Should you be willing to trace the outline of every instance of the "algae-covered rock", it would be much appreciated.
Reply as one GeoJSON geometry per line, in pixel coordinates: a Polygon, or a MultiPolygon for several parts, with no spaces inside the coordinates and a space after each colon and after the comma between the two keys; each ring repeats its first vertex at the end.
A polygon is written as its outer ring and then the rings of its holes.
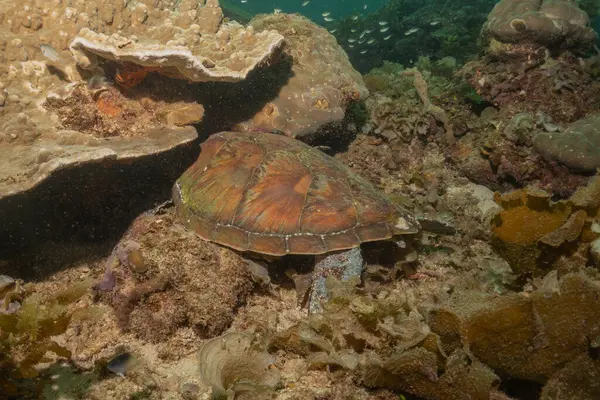
{"type": "Polygon", "coordinates": [[[542,132],[537,134],[533,139],[534,148],[547,159],[557,161],[575,170],[582,171],[593,171],[597,168],[600,168],[600,115],[594,115],[575,122],[562,132],[542,132]]]}
{"type": "Polygon", "coordinates": [[[55,336],[62,334],[67,330],[73,320],[80,320],[92,317],[97,310],[93,309],[78,308],[75,303],[87,293],[90,287],[90,282],[84,281],[76,283],[58,292],[37,292],[31,287],[24,288],[19,293],[21,307],[9,313],[3,309],[0,313],[0,388],[10,394],[13,390],[17,390],[16,379],[32,378],[38,376],[39,372],[35,367],[40,363],[50,360],[46,355],[52,353],[59,358],[70,359],[72,352],[61,343],[55,342],[55,336]]]}
{"type": "Polygon", "coordinates": [[[433,331],[440,333],[442,343],[454,343],[458,338],[469,347],[475,357],[496,371],[500,376],[535,381],[543,383],[570,361],[588,352],[590,337],[596,337],[600,327],[600,303],[596,300],[600,294],[600,285],[583,274],[567,274],[559,280],[548,278],[542,287],[529,294],[512,294],[498,297],[471,291],[456,293],[447,305],[430,316],[433,331]]]}
{"type": "Polygon", "coordinates": [[[540,239],[560,228],[567,220],[571,212],[571,207],[565,203],[550,203],[550,194],[537,190],[527,189],[496,196],[496,200],[504,209],[494,218],[492,230],[494,235],[493,243],[498,252],[507,260],[515,272],[521,273],[525,272],[530,273],[536,270],[542,251],[538,246],[540,239]]]}
{"type": "Polygon", "coordinates": [[[169,338],[181,327],[192,327],[201,337],[212,337],[224,331],[232,321],[235,309],[243,303],[253,288],[253,283],[245,262],[241,257],[229,250],[204,241],[177,223],[171,213],[156,216],[149,214],[138,217],[116,247],[107,264],[116,277],[116,285],[108,290],[98,290],[99,298],[113,306],[121,327],[144,339],[155,343],[169,338]]]}
{"type": "Polygon", "coordinates": [[[542,400],[558,400],[566,396],[571,400],[584,400],[600,398],[600,364],[596,358],[592,358],[589,354],[584,354],[571,361],[552,376],[543,388],[540,398],[542,400]]]}
{"type": "Polygon", "coordinates": [[[449,356],[440,369],[437,355],[423,348],[418,348],[398,353],[382,359],[370,354],[365,357],[366,361],[362,365],[362,382],[369,387],[381,387],[388,388],[398,391],[405,391],[425,399],[453,399],[457,400],[466,398],[481,399],[489,399],[499,384],[500,380],[489,367],[476,360],[471,358],[463,350],[458,350],[449,356]]]}
{"type": "Polygon", "coordinates": [[[492,221],[492,244],[498,253],[506,259],[515,273],[522,274],[538,274],[554,267],[562,272],[575,271],[586,265],[591,244],[599,236],[593,227],[593,221],[597,218],[600,205],[600,177],[592,177],[586,186],[582,186],[568,199],[555,202],[551,201],[548,193],[535,188],[522,189],[502,195],[496,194],[495,200],[503,209],[492,221]]]}

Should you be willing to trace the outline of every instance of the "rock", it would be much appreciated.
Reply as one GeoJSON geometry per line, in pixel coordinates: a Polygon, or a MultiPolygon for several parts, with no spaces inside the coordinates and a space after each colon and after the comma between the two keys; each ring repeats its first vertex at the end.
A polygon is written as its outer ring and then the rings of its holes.
{"type": "MultiPolygon", "coordinates": [[[[361,76],[350,63],[347,55],[331,34],[305,17],[280,13],[255,17],[251,22],[251,26],[257,31],[268,30],[275,30],[285,37],[284,62],[289,63],[291,70],[277,72],[284,85],[275,93],[275,98],[270,100],[259,112],[254,111],[251,118],[237,124],[237,129],[245,131],[261,130],[266,131],[280,131],[294,137],[300,137],[310,134],[329,124],[341,121],[345,115],[347,106],[351,103],[365,98],[368,93],[361,76]]],[[[238,90],[246,92],[242,96],[251,96],[253,91],[264,89],[254,87],[250,88],[242,87],[238,90]]],[[[273,77],[263,84],[273,86],[273,77]]]]}
{"type": "Polygon", "coordinates": [[[180,328],[190,326],[202,337],[213,337],[223,332],[232,321],[236,308],[245,302],[254,285],[244,259],[228,249],[206,242],[174,221],[174,216],[168,212],[157,216],[148,214],[138,217],[116,247],[117,254],[134,242],[148,269],[142,272],[133,271],[121,261],[121,265],[114,269],[117,285],[109,292],[97,292],[100,300],[113,306],[121,327],[150,342],[157,343],[170,337],[180,328]]]}
{"type": "Polygon", "coordinates": [[[593,261],[597,266],[600,266],[600,238],[593,241],[590,246],[590,254],[593,261]]]}

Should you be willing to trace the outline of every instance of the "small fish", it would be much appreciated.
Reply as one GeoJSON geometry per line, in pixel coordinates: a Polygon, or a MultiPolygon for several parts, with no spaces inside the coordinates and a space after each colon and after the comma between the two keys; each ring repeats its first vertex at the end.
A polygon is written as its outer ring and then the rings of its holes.
{"type": "Polygon", "coordinates": [[[274,10],[274,14],[279,14],[283,11],[282,10],[277,8],[275,9],[274,10]]]}
{"type": "Polygon", "coordinates": [[[367,44],[373,44],[375,41],[375,39],[369,39],[371,40],[367,41],[367,44]]]}
{"type": "Polygon", "coordinates": [[[366,48],[365,50],[361,50],[360,53],[361,54],[366,54],[367,52],[366,48]]]}
{"type": "Polygon", "coordinates": [[[243,4],[247,3],[247,0],[241,0],[242,5],[243,4]]]}
{"type": "Polygon", "coordinates": [[[333,29],[328,31],[332,34],[336,32],[337,30],[338,29],[333,29]]]}
{"type": "Polygon", "coordinates": [[[366,32],[364,30],[359,37],[361,39],[365,36],[366,32]]]}
{"type": "Polygon", "coordinates": [[[393,35],[389,35],[385,37],[384,36],[383,40],[389,40],[392,36],[393,35]]]}
{"type": "Polygon", "coordinates": [[[353,33],[356,33],[357,31],[357,30],[353,28],[352,30],[351,28],[351,32],[353,33]]]}
{"type": "Polygon", "coordinates": [[[357,41],[356,40],[351,38],[349,38],[348,41],[349,43],[353,43],[357,41]]]}
{"type": "Polygon", "coordinates": [[[354,48],[354,45],[351,44],[347,47],[351,48],[354,48]]]}
{"type": "Polygon", "coordinates": [[[324,19],[326,22],[330,22],[334,20],[333,18],[328,17],[324,17],[324,19]]]}
{"type": "Polygon", "coordinates": [[[101,75],[94,75],[88,80],[87,87],[88,89],[93,91],[96,90],[106,89],[111,87],[113,83],[109,81],[105,76],[101,75]]]}
{"type": "Polygon", "coordinates": [[[44,56],[53,61],[59,61],[60,57],[57,50],[53,47],[50,45],[46,44],[42,44],[41,46],[40,44],[40,49],[44,56]]]}
{"type": "Polygon", "coordinates": [[[369,34],[373,32],[373,30],[371,30],[367,29],[366,31],[365,29],[365,33],[369,34]]]}
{"type": "Polygon", "coordinates": [[[441,22],[439,21],[434,21],[429,24],[432,26],[434,26],[439,24],[441,22]]]}
{"type": "Polygon", "coordinates": [[[358,16],[356,15],[354,15],[350,18],[354,21],[356,21],[358,18],[358,16]]]}
{"type": "Polygon", "coordinates": [[[362,39],[357,42],[360,44],[364,43],[366,39],[362,39]]]}
{"type": "Polygon", "coordinates": [[[405,32],[406,37],[407,36],[412,34],[418,31],[420,29],[418,28],[413,28],[405,32]]]}
{"type": "Polygon", "coordinates": [[[377,23],[381,26],[384,26],[388,24],[388,22],[386,21],[380,21],[377,23]]]}
{"type": "Polygon", "coordinates": [[[385,27],[379,30],[381,31],[379,32],[383,33],[389,30],[389,27],[385,27]]]}
{"type": "Polygon", "coordinates": [[[364,4],[363,7],[364,10],[368,9],[367,8],[367,4],[364,4]]]}
{"type": "Polygon", "coordinates": [[[322,15],[324,17],[326,17],[330,15],[331,13],[327,11],[328,12],[323,12],[322,15]]]}
{"type": "Polygon", "coordinates": [[[305,1],[302,3],[302,7],[303,7],[307,6],[310,2],[311,1],[305,1]]]}
{"type": "Polygon", "coordinates": [[[118,355],[114,357],[107,363],[106,368],[110,371],[121,377],[125,377],[126,373],[130,371],[136,366],[137,362],[134,356],[129,353],[125,352],[118,355]]]}

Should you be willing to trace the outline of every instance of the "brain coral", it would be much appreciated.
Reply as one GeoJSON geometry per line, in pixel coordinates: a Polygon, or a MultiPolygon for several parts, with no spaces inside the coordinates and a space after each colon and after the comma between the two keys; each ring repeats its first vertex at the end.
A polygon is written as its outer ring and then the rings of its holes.
{"type": "Polygon", "coordinates": [[[484,28],[492,37],[501,42],[516,43],[531,40],[542,45],[552,45],[563,44],[567,47],[576,47],[580,45],[592,45],[596,38],[596,34],[590,26],[587,14],[578,7],[576,2],[568,0],[501,0],[494,8],[488,16],[488,20],[484,28]]]}
{"type": "Polygon", "coordinates": [[[250,24],[257,31],[274,29],[285,37],[285,43],[283,49],[284,55],[291,63],[290,77],[281,88],[275,98],[271,99],[262,109],[251,118],[237,125],[237,129],[248,130],[280,131],[295,137],[310,134],[326,124],[342,120],[348,104],[366,97],[368,93],[361,76],[352,66],[347,55],[328,31],[300,15],[278,14],[257,16],[250,24]]]}
{"type": "Polygon", "coordinates": [[[597,168],[600,168],[600,115],[594,115],[577,121],[572,124],[562,133],[553,133],[543,132],[536,135],[533,140],[534,148],[546,158],[557,161],[572,169],[584,171],[593,171],[597,168]]]}

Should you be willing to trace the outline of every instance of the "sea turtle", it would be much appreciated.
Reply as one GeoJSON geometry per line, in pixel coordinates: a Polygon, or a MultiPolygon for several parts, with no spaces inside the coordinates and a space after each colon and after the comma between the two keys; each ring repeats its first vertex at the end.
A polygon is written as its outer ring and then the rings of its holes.
{"type": "MultiPolygon", "coordinates": [[[[361,243],[389,239],[396,235],[417,233],[420,227],[416,219],[339,161],[300,141],[276,134],[256,132],[223,132],[213,135],[201,145],[201,153],[198,159],[178,180],[173,187],[173,198],[177,213],[184,225],[204,239],[241,251],[276,256],[291,254],[323,255],[314,267],[318,278],[333,270],[343,278],[361,273],[363,265],[359,247],[361,243]]],[[[324,278],[316,280],[308,309],[318,309],[317,298],[324,297],[324,278]]]]}

